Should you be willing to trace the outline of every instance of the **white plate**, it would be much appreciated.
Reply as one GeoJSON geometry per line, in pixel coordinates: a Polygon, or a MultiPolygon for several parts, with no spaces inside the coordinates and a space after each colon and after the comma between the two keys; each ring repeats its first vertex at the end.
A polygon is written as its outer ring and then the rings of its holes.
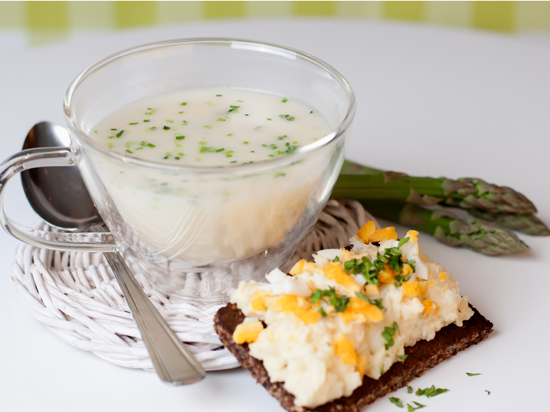
{"type": "MultiPolygon", "coordinates": [[[[475,176],[520,190],[539,206],[541,218],[550,224],[550,192],[548,188],[550,142],[550,49],[492,34],[411,25],[337,20],[255,20],[207,23],[136,31],[78,40],[3,57],[0,67],[0,117],[2,121],[0,159],[18,151],[27,132],[35,122],[46,119],[64,123],[61,106],[64,89],[82,69],[105,55],[137,44],[172,38],[212,36],[245,38],[275,42],[304,50],[331,63],[349,79],[357,95],[358,109],[348,158],[382,168],[403,171],[416,175],[475,176]]],[[[460,280],[461,290],[479,310],[495,324],[495,332],[488,340],[448,360],[412,383],[415,388],[434,385],[451,390],[433,399],[418,398],[401,391],[395,395],[408,402],[415,400],[439,411],[543,410],[550,359],[547,355],[549,339],[550,238],[521,237],[531,245],[533,251],[519,256],[492,258],[461,249],[450,249],[426,235],[421,237],[423,251],[444,265],[460,280]],[[465,372],[479,372],[480,376],[468,377],[465,372]]],[[[179,409],[193,411],[280,411],[278,404],[242,370],[209,374],[205,381],[189,388],[165,387],[153,374],[114,367],[90,355],[63,344],[45,328],[26,315],[8,276],[16,241],[2,233],[0,296],[0,381],[2,410],[78,411],[125,410],[134,412],[179,409]]],[[[29,222],[30,210],[17,183],[12,185],[9,211],[14,218],[29,222]]],[[[398,410],[385,398],[368,408],[369,412],[398,410]]],[[[402,235],[406,228],[396,227],[402,235]]]]}

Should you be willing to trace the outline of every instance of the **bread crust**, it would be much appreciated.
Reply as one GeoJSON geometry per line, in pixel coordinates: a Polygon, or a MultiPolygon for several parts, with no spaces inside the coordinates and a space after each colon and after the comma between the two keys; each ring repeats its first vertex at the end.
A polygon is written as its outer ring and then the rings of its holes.
{"type": "Polygon", "coordinates": [[[218,311],[214,319],[214,326],[223,344],[237,359],[242,366],[273,396],[278,399],[283,408],[290,412],[359,412],[367,405],[373,402],[378,398],[407,385],[412,379],[421,375],[439,363],[465,349],[486,339],[492,331],[493,324],[484,317],[471,305],[474,315],[460,327],[453,324],[449,325],[437,332],[435,338],[429,341],[424,340],[417,342],[414,346],[405,348],[405,353],[409,357],[404,361],[393,364],[391,368],[377,380],[372,379],[365,376],[362,384],[348,397],[343,397],[312,409],[294,405],[294,396],[283,388],[283,382],[272,382],[262,362],[249,354],[248,344],[241,345],[234,342],[232,336],[235,329],[244,319],[244,315],[235,304],[229,304],[218,311]]]}

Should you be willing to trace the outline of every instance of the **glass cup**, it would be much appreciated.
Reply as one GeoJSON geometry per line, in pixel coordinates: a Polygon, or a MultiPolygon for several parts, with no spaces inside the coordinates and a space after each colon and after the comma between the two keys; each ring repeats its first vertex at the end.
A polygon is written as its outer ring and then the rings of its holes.
{"type": "Polygon", "coordinates": [[[0,212],[0,218],[6,230],[24,242],[51,249],[86,251],[124,251],[133,257],[146,273],[157,281],[175,282],[174,273],[206,272],[221,273],[226,281],[208,286],[212,295],[226,294],[241,279],[258,278],[288,260],[315,223],[329,197],[343,162],[345,144],[355,112],[354,94],[347,80],[328,64],[303,52],[273,44],[231,39],[183,39],[138,46],[105,58],[86,69],[71,84],[64,98],[64,108],[71,139],[70,148],[32,149],[13,156],[3,166],[4,181],[24,168],[77,165],[90,194],[110,233],[45,233],[19,225],[0,212]],[[304,102],[326,120],[332,131],[315,142],[300,148],[293,153],[260,163],[224,166],[169,165],[137,159],[107,150],[91,138],[95,126],[110,113],[136,100],[177,91],[186,91],[205,87],[230,87],[268,91],[304,102]]]}

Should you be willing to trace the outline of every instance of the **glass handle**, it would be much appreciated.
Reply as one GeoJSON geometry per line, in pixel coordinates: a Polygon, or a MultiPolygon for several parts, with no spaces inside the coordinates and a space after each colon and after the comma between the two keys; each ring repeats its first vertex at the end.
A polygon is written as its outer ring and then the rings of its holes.
{"type": "Polygon", "coordinates": [[[88,232],[66,233],[61,232],[57,233],[44,231],[24,226],[10,219],[5,212],[3,200],[5,186],[10,179],[25,170],[43,167],[75,166],[74,155],[69,147],[61,148],[40,148],[25,150],[17,153],[4,161],[0,166],[0,223],[7,232],[24,243],[43,248],[67,251],[96,252],[115,252],[120,250],[112,234],[104,232],[100,233],[88,232]]]}

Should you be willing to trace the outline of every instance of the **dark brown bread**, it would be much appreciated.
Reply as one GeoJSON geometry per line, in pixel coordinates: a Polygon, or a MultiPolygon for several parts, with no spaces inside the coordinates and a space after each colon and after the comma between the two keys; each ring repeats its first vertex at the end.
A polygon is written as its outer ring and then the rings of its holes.
{"type": "Polygon", "coordinates": [[[364,406],[373,402],[377,399],[408,384],[414,378],[421,375],[429,369],[472,345],[476,344],[485,339],[492,331],[493,324],[485,318],[473,307],[474,315],[459,328],[453,324],[441,329],[431,341],[421,340],[413,346],[406,348],[405,352],[408,356],[405,361],[396,363],[378,380],[365,377],[361,386],[354,391],[351,396],[338,399],[313,409],[294,405],[294,396],[285,390],[281,382],[271,382],[268,374],[261,361],[254,358],[249,354],[248,344],[241,345],[234,342],[232,336],[236,326],[244,321],[244,314],[233,304],[229,304],[218,311],[214,319],[215,329],[225,347],[231,351],[242,366],[280,402],[283,408],[290,412],[359,412],[364,406]]]}

